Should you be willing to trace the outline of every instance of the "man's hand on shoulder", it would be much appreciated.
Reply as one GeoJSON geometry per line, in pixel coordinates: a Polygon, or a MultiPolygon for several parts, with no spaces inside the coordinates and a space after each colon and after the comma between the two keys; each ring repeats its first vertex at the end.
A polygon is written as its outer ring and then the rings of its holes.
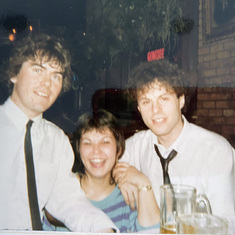
{"type": "Polygon", "coordinates": [[[126,204],[130,206],[132,210],[136,209],[136,207],[138,200],[138,189],[136,186],[129,182],[128,181],[127,177],[125,177],[127,170],[128,169],[130,165],[126,163],[117,163],[114,169],[113,170],[113,176],[115,180],[115,181],[118,185],[119,188],[122,193],[123,196],[126,203],[126,204]]]}

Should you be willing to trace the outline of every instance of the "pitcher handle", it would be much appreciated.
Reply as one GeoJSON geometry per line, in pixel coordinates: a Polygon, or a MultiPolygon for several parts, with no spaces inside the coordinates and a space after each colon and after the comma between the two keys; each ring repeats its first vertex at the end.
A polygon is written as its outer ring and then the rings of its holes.
{"type": "Polygon", "coordinates": [[[198,194],[196,200],[196,212],[203,212],[208,214],[212,214],[211,206],[209,201],[206,195],[204,194],[198,194]],[[203,207],[199,205],[202,203],[205,205],[203,207]]]}

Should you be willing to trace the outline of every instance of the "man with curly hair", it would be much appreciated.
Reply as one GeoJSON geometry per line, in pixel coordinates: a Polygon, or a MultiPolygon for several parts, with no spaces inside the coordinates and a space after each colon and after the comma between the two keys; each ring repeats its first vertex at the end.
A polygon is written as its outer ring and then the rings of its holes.
{"type": "Polygon", "coordinates": [[[227,218],[233,227],[235,223],[234,204],[234,161],[235,153],[234,149],[224,137],[188,122],[182,112],[186,102],[186,95],[188,87],[186,74],[179,70],[177,66],[165,60],[158,60],[160,61],[146,62],[141,64],[134,70],[130,79],[130,86],[133,96],[137,103],[137,107],[141,115],[144,122],[149,129],[135,134],[126,141],[126,149],[121,161],[125,162],[118,163],[114,171],[115,181],[122,182],[120,186],[127,203],[130,203],[134,208],[135,193],[130,190],[132,180],[129,164],[134,166],[150,178],[157,202],[160,203],[160,187],[166,183],[190,185],[196,188],[199,194],[206,194],[210,202],[213,214],[227,218]],[[166,182],[163,179],[163,172],[161,162],[159,155],[166,159],[173,150],[175,151],[174,158],[169,162],[168,169],[170,181],[166,182]]]}

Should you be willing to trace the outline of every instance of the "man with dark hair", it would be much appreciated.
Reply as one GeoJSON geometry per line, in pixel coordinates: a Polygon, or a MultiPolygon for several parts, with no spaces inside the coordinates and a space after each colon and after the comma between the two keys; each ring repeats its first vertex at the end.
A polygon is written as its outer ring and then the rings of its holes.
{"type": "Polygon", "coordinates": [[[33,220],[39,213],[39,222],[36,229],[40,230],[43,214],[43,210],[47,210],[52,216],[56,218],[72,231],[87,232],[112,232],[111,228],[116,228],[104,213],[91,205],[87,200],[75,176],[71,171],[74,160],[74,155],[68,138],[63,131],[52,123],[44,119],[42,115],[55,101],[61,92],[67,91],[70,87],[71,70],[70,67],[70,57],[68,51],[64,48],[62,40],[44,34],[33,37],[27,37],[16,45],[9,60],[9,67],[7,71],[9,84],[13,89],[11,95],[0,108],[0,143],[1,147],[0,168],[0,186],[1,190],[0,203],[0,230],[28,230],[35,229],[33,220]],[[36,189],[36,200],[31,203],[31,195],[30,194],[32,186],[28,186],[34,179],[27,169],[34,169],[36,189]],[[38,213],[32,212],[32,207],[38,204],[38,213]],[[33,164],[28,167],[28,159],[33,158],[33,164]],[[32,148],[29,151],[28,139],[31,139],[32,148]],[[26,123],[30,123],[31,127],[26,132],[26,123]]]}
{"type": "MultiPolygon", "coordinates": [[[[134,165],[139,170],[149,177],[158,203],[160,203],[160,189],[161,185],[169,183],[176,184],[182,184],[194,186],[199,194],[206,194],[210,202],[213,214],[227,218],[233,227],[235,223],[234,202],[234,163],[235,151],[224,137],[188,122],[182,113],[182,110],[185,104],[185,95],[187,88],[187,77],[176,65],[172,64],[165,60],[160,61],[146,62],[141,64],[134,70],[130,79],[130,87],[137,102],[137,107],[148,130],[137,133],[126,141],[126,149],[122,159],[125,163],[118,163],[114,172],[116,182],[122,181],[126,181],[131,184],[129,168],[126,164],[134,165]],[[166,164],[168,156],[170,156],[171,161],[166,164]],[[165,161],[165,171],[163,176],[163,166],[165,161]]],[[[123,184],[121,190],[127,202],[134,206],[133,203],[135,199],[130,191],[128,184],[123,184]]]]}

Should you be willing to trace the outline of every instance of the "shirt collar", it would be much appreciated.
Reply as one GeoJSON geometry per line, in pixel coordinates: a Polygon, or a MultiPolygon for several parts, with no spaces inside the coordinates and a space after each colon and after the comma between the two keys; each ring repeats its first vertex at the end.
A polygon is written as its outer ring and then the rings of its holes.
{"type": "Polygon", "coordinates": [[[187,132],[186,130],[188,129],[189,123],[185,117],[186,116],[182,115],[183,123],[184,123],[183,128],[179,136],[178,137],[171,146],[167,149],[162,145],[158,142],[156,135],[155,135],[152,133],[155,137],[155,141],[160,151],[163,155],[168,155],[173,149],[177,151],[179,154],[180,152],[181,146],[186,132],[187,132]]]}
{"type": "Polygon", "coordinates": [[[185,117],[186,116],[182,115],[183,123],[184,123],[183,128],[180,134],[173,144],[172,143],[171,149],[175,149],[179,154],[180,152],[180,151],[182,144],[184,141],[184,137],[187,132],[188,126],[189,128],[189,123],[185,117]]]}
{"type": "MultiPolygon", "coordinates": [[[[5,110],[7,115],[12,122],[13,122],[17,129],[21,130],[23,126],[24,127],[25,127],[29,119],[25,113],[12,101],[10,97],[9,97],[3,105],[3,106],[5,110]]],[[[40,114],[40,115],[32,119],[36,125],[39,125],[42,119],[42,114],[40,114]]]]}

